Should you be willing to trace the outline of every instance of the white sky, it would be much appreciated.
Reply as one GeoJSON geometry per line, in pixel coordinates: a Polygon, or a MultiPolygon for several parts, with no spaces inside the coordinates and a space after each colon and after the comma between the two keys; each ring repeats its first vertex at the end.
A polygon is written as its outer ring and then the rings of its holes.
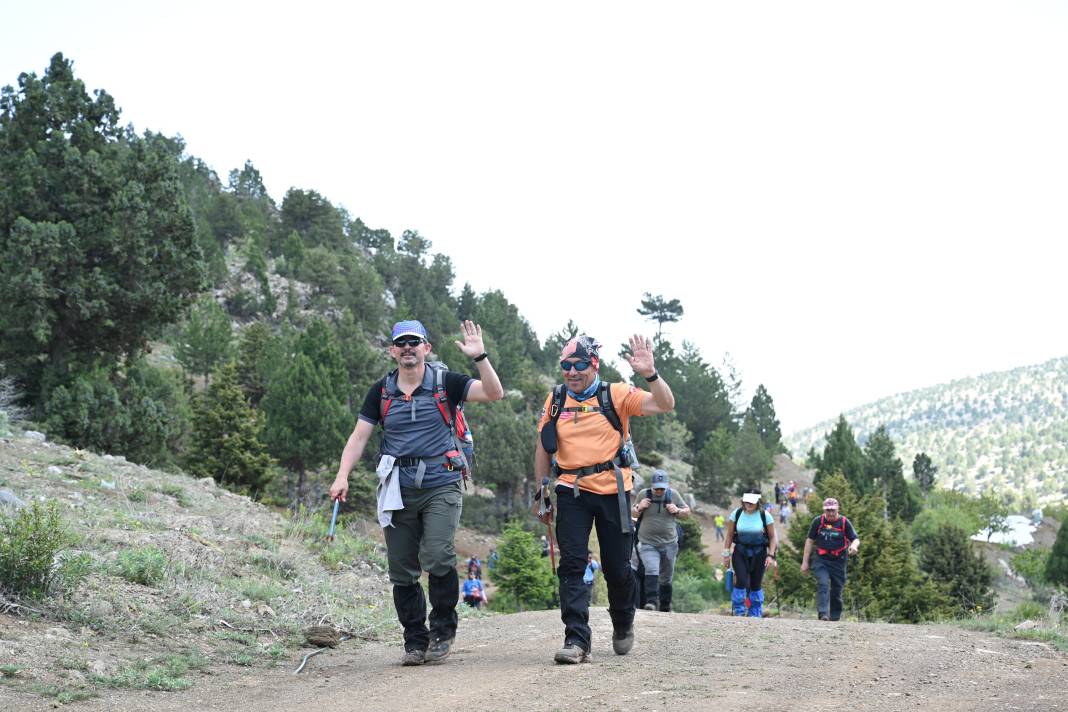
{"type": "Polygon", "coordinates": [[[543,338],[571,319],[612,348],[635,331],[654,331],[634,312],[644,291],[682,300],[686,317],[667,331],[674,341],[693,340],[714,365],[729,351],[742,374],[748,399],[758,382],[767,385],[787,433],[891,393],[1068,354],[1063,318],[1068,221],[1068,2],[838,2],[686,3],[570,2],[362,3],[168,2],[53,2],[0,8],[0,84],[16,84],[20,71],[42,73],[55,50],[64,52],[89,88],[109,91],[135,128],[178,135],[222,177],[251,158],[277,201],[290,186],[316,190],[374,227],[418,230],[454,261],[460,285],[501,289],[543,338]]]}

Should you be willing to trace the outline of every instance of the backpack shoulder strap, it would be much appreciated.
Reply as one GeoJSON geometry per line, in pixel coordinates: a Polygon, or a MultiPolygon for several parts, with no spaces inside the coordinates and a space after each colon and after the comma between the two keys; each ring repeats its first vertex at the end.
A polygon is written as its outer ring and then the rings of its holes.
{"type": "Polygon", "coordinates": [[[610,423],[620,434],[621,438],[624,437],[624,433],[622,423],[614,407],[611,392],[611,384],[602,381],[598,393],[598,399],[602,414],[608,419],[610,423]]]}
{"type": "Polygon", "coordinates": [[[380,422],[384,425],[386,416],[393,399],[393,395],[396,389],[396,377],[397,371],[394,370],[384,376],[381,382],[380,393],[380,422]]]}
{"type": "Polygon", "coordinates": [[[554,386],[550,408],[550,418],[554,424],[557,422],[563,409],[567,394],[566,393],[566,385],[561,384],[554,386]]]}
{"type": "Polygon", "coordinates": [[[737,535],[737,526],[744,509],[741,505],[736,510],[733,518],[735,527],[735,532],[737,535]]]}
{"type": "Polygon", "coordinates": [[[549,421],[542,427],[540,437],[543,448],[548,454],[553,455],[558,451],[557,424],[567,396],[565,385],[560,384],[555,386],[552,392],[549,407],[549,421]]]}

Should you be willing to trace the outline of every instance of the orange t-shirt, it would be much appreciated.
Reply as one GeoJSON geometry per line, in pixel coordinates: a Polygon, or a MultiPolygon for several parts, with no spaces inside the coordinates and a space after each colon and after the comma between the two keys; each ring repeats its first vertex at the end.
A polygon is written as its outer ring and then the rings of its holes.
{"type": "MultiPolygon", "coordinates": [[[[596,394],[584,401],[577,401],[568,394],[564,403],[564,408],[585,406],[591,408],[589,412],[561,412],[557,422],[557,434],[558,450],[555,456],[560,469],[576,469],[609,461],[618,453],[621,443],[619,433],[599,410],[599,405],[596,394]]],[[[629,417],[641,415],[643,398],[646,392],[633,386],[622,383],[614,383],[610,385],[613,405],[620,419],[625,434],[629,434],[629,417]]],[[[594,474],[583,476],[579,481],[579,489],[598,494],[616,494],[617,488],[614,468],[594,474]]],[[[550,419],[549,414],[552,398],[551,391],[545,402],[538,427],[539,433],[550,419]]],[[[631,468],[623,468],[624,485],[626,492],[633,488],[631,468]]],[[[575,474],[561,474],[556,482],[574,487],[575,474]]]]}

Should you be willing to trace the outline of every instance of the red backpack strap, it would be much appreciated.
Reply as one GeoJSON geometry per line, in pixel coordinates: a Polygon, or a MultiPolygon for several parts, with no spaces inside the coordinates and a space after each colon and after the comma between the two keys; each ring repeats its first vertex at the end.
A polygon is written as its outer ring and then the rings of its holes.
{"type": "Polygon", "coordinates": [[[393,399],[387,388],[390,384],[391,377],[396,373],[395,371],[383,377],[380,388],[380,421],[384,428],[385,419],[393,399]]]}

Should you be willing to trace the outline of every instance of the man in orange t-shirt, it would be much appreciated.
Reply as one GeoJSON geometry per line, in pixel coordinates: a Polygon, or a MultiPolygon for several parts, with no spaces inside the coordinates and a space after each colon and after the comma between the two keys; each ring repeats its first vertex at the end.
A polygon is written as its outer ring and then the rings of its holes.
{"type": "Polygon", "coordinates": [[[556,532],[561,558],[558,571],[561,617],[565,627],[564,646],[553,656],[557,663],[579,663],[588,659],[593,636],[589,625],[589,605],[584,579],[591,528],[597,526],[603,574],[608,588],[609,614],[613,623],[613,651],[624,656],[633,647],[634,581],[629,564],[633,543],[633,530],[629,514],[632,477],[629,459],[623,446],[630,432],[630,417],[666,413],[674,409],[674,395],[655,369],[651,339],[636,335],[630,338],[629,365],[650,384],[650,392],[625,384],[605,384],[599,378],[599,343],[583,334],[566,343],[560,356],[565,384],[548,395],[539,425],[540,436],[536,444],[534,468],[538,482],[550,475],[556,476],[557,511],[556,532]]]}

